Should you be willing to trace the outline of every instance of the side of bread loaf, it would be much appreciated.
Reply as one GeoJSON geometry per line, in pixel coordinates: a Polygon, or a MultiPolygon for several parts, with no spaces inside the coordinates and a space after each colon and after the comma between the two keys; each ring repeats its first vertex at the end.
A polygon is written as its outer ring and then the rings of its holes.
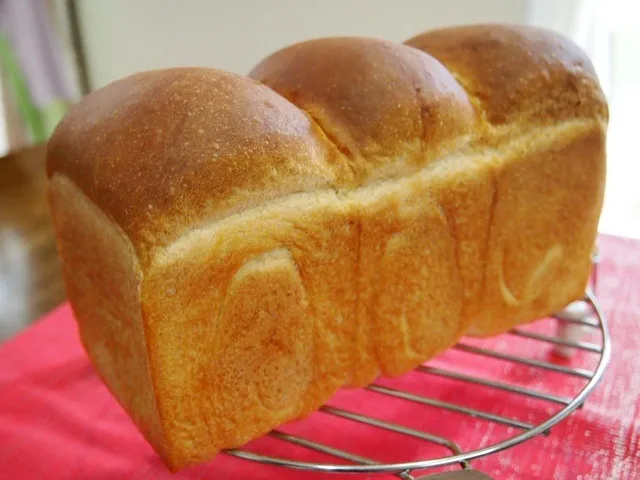
{"type": "Polygon", "coordinates": [[[209,458],[222,449],[239,446],[283,423],[318,409],[340,386],[364,386],[380,374],[392,376],[406,372],[455,343],[463,333],[493,334],[550,313],[583,295],[603,196],[607,107],[589,60],[570,42],[549,32],[522,27],[476,26],[429,32],[404,45],[366,38],[329,38],[296,44],[265,59],[247,78],[208,69],[174,69],[137,74],[94,92],[74,108],[57,129],[48,148],[51,203],[70,300],[78,319],[81,337],[99,373],[157,451],[174,470],[209,458]]]}
{"type": "Polygon", "coordinates": [[[575,44],[557,33],[535,27],[500,25],[476,25],[433,30],[410,39],[406,43],[431,55],[442,63],[465,89],[476,110],[495,138],[512,137],[520,132],[521,140],[511,161],[499,163],[493,171],[493,186],[489,229],[484,241],[484,255],[478,267],[483,273],[480,304],[470,304],[469,316],[474,318],[468,334],[489,335],[503,332],[515,324],[539,318],[565,306],[570,300],[582,297],[591,267],[591,257],[604,194],[606,162],[606,127],[608,119],[607,103],[590,60],[575,44]],[[540,149],[529,143],[547,137],[547,146],[540,149]]]}

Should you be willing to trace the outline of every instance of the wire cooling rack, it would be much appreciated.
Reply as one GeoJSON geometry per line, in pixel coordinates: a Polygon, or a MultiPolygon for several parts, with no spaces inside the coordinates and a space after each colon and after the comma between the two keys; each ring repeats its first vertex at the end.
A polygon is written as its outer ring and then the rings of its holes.
{"type": "Polygon", "coordinates": [[[540,435],[549,435],[553,427],[581,407],[603,376],[611,354],[611,343],[606,322],[593,292],[597,278],[598,257],[594,257],[594,273],[591,286],[581,304],[583,313],[572,314],[569,309],[541,322],[556,322],[555,334],[541,333],[525,326],[514,329],[504,335],[526,339],[553,347],[559,353],[566,356],[578,353],[575,357],[591,356],[590,369],[582,366],[533,358],[465,341],[452,348],[477,357],[480,362],[489,359],[507,364],[516,364],[535,371],[552,372],[574,382],[580,382],[574,395],[568,396],[455,370],[455,366],[448,365],[444,368],[427,364],[417,368],[416,372],[424,377],[425,383],[432,376],[469,384],[480,389],[491,389],[506,394],[511,394],[548,403],[553,407],[544,410],[550,414],[540,421],[534,423],[513,417],[398,389],[376,383],[364,388],[380,395],[439,409],[435,418],[439,421],[446,422],[446,415],[459,414],[506,427],[508,431],[516,433],[481,447],[463,449],[459,444],[460,439],[450,438],[379,419],[361,412],[328,406],[321,407],[320,411],[344,421],[346,429],[351,421],[377,428],[381,433],[392,432],[444,447],[450,452],[446,455],[423,458],[400,458],[392,463],[369,458],[297,435],[275,430],[269,434],[272,438],[340,460],[345,463],[321,463],[305,461],[295,457],[296,449],[292,449],[291,456],[278,457],[244,449],[225,452],[243,459],[282,467],[331,473],[354,473],[367,474],[380,473],[395,474],[406,480],[413,479],[412,473],[456,464],[471,474],[470,462],[475,459],[502,451],[540,435]],[[596,341],[582,341],[576,333],[590,330],[596,341]]]}

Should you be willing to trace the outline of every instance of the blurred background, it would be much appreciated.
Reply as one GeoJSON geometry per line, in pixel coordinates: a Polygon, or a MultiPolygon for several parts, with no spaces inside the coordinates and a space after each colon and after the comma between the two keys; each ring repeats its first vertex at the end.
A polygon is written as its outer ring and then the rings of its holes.
{"type": "Polygon", "coordinates": [[[45,201],[44,144],[67,108],[86,93],[131,73],[154,68],[190,65],[203,65],[246,74],[261,58],[290,43],[319,36],[342,35],[374,36],[399,41],[433,27],[480,22],[500,22],[536,25],[551,28],[574,39],[592,58],[610,103],[611,117],[608,144],[609,161],[606,197],[600,228],[603,233],[640,238],[640,162],[634,145],[637,113],[640,109],[640,2],[620,0],[361,0],[316,2],[312,0],[164,0],[95,0],[83,2],[66,0],[0,0],[0,339],[7,338],[65,299],[45,201]]]}

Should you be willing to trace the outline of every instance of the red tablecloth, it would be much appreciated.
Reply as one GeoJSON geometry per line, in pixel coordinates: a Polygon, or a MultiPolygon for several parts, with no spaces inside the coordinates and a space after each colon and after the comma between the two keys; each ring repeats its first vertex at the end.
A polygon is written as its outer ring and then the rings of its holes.
{"type": "MultiPolygon", "coordinates": [[[[0,347],[0,478],[25,480],[38,479],[244,479],[293,478],[334,479],[346,477],[269,467],[223,455],[208,463],[172,475],[167,471],[96,376],[79,343],[75,323],[68,305],[63,305],[29,329],[0,347]]],[[[601,243],[602,259],[598,296],[610,323],[614,348],[612,363],[604,379],[583,409],[553,429],[551,437],[540,437],[504,452],[473,462],[474,466],[499,479],[640,479],[640,242],[604,236],[601,243]]],[[[488,444],[495,438],[513,434],[514,430],[458,414],[441,415],[434,409],[364,391],[341,392],[331,403],[348,409],[356,407],[380,418],[456,438],[463,448],[488,444]]],[[[408,460],[445,452],[428,444],[393,434],[384,435],[367,427],[319,413],[309,420],[288,426],[284,430],[322,441],[333,434],[332,445],[381,460],[408,460]]],[[[394,382],[418,393],[427,389],[431,396],[535,423],[549,413],[551,406],[547,403],[414,373],[394,382]]],[[[447,366],[454,362],[461,369],[536,388],[541,386],[564,395],[574,393],[582,381],[520,366],[500,363],[452,350],[432,363],[447,366]]],[[[274,439],[261,439],[250,447],[274,454],[299,453],[298,457],[332,461],[331,457],[301,452],[298,448],[274,439]]],[[[533,340],[517,344],[518,353],[547,360],[551,354],[549,347],[533,340]]],[[[492,341],[495,348],[507,350],[518,342],[512,336],[504,336],[492,341]]],[[[594,355],[584,352],[566,364],[585,366],[594,364],[594,355]]],[[[551,327],[551,321],[533,327],[543,330],[551,327]]],[[[350,479],[369,478],[349,475],[350,479]]]]}

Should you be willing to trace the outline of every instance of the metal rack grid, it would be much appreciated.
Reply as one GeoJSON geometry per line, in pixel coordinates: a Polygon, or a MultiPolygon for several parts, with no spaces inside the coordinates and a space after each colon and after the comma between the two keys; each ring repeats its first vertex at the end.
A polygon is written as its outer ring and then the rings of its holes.
{"type": "MultiPolygon", "coordinates": [[[[320,411],[326,414],[408,436],[445,447],[450,451],[451,455],[424,459],[412,459],[391,463],[384,463],[302,437],[275,430],[269,434],[272,438],[334,457],[349,463],[315,463],[288,458],[276,457],[239,449],[230,450],[225,453],[244,459],[277,466],[331,473],[380,473],[395,474],[406,480],[413,479],[410,472],[457,464],[463,469],[469,469],[471,460],[505,450],[539,435],[548,435],[552,427],[564,419],[581,406],[602,378],[611,354],[611,343],[606,322],[594,294],[589,289],[584,300],[590,307],[592,316],[583,318],[555,317],[560,331],[563,325],[576,328],[590,329],[599,331],[599,343],[594,343],[568,338],[562,335],[554,336],[544,335],[521,328],[512,329],[508,334],[578,351],[590,352],[599,356],[595,369],[573,367],[464,343],[457,344],[454,349],[474,355],[522,365],[570,377],[576,377],[586,382],[582,389],[572,398],[533,389],[514,384],[427,365],[418,367],[417,372],[468,383],[549,402],[561,408],[543,422],[535,424],[485,411],[376,384],[364,388],[370,391],[388,396],[465,415],[510,427],[520,432],[508,438],[485,447],[464,451],[454,440],[378,419],[356,412],[328,406],[321,407],[320,411]]],[[[597,277],[594,268],[593,289],[597,277]]]]}

